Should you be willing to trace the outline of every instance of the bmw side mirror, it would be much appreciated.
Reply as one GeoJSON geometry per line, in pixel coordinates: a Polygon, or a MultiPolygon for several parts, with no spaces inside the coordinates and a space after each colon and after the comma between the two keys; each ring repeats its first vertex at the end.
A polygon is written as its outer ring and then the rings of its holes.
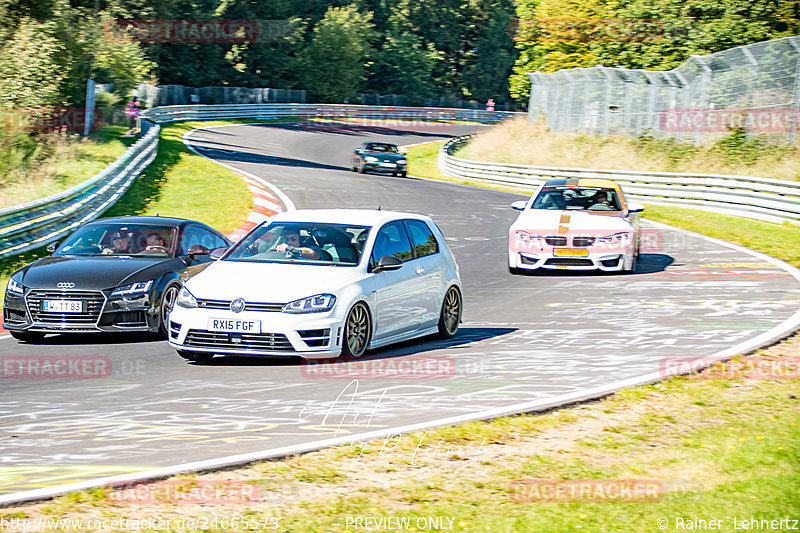
{"type": "Polygon", "coordinates": [[[644,205],[637,203],[630,203],[628,206],[628,212],[631,213],[638,213],[643,212],[645,208],[644,205]]]}
{"type": "Polygon", "coordinates": [[[379,261],[377,266],[372,272],[377,273],[384,271],[390,271],[397,270],[403,266],[403,261],[393,256],[383,256],[379,261]]]}
{"type": "Polygon", "coordinates": [[[217,260],[222,257],[227,250],[227,248],[217,248],[210,252],[210,258],[213,260],[217,260]]]}
{"type": "Polygon", "coordinates": [[[46,250],[49,253],[54,253],[60,243],[57,241],[47,245],[46,250]]]}
{"type": "Polygon", "coordinates": [[[520,200],[521,201],[516,201],[511,204],[511,207],[516,210],[524,211],[526,207],[528,201],[524,201],[520,200]]]}

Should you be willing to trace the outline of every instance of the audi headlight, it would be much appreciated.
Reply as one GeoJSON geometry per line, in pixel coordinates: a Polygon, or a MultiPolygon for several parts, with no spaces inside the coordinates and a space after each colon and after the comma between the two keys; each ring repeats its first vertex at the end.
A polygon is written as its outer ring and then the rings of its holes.
{"type": "Polygon", "coordinates": [[[285,305],[282,309],[283,312],[292,313],[304,313],[323,312],[328,311],[333,308],[336,300],[335,296],[331,294],[321,294],[293,301],[285,305]]]}
{"type": "Polygon", "coordinates": [[[620,244],[626,244],[631,242],[632,237],[630,233],[624,232],[620,232],[607,236],[598,238],[598,242],[615,245],[620,244]]]}
{"type": "Polygon", "coordinates": [[[15,275],[10,278],[7,285],[7,293],[18,295],[22,296],[24,292],[24,288],[21,282],[21,275],[15,275]]]}
{"type": "Polygon", "coordinates": [[[372,163],[376,163],[380,160],[376,157],[372,156],[366,156],[364,159],[365,162],[372,163]]]}
{"type": "Polygon", "coordinates": [[[194,308],[198,307],[197,300],[187,288],[183,287],[180,292],[176,300],[176,305],[186,308],[194,308]]]}
{"type": "Polygon", "coordinates": [[[152,280],[142,282],[138,282],[117,287],[112,292],[111,296],[123,296],[140,295],[149,291],[154,281],[152,280]]]}

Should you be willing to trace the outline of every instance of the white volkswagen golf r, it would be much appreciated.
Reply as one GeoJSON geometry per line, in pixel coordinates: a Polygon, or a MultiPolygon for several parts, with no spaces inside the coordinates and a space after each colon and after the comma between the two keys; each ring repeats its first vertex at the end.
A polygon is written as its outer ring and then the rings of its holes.
{"type": "Polygon", "coordinates": [[[192,361],[209,361],[215,353],[262,356],[299,356],[304,358],[359,357],[367,350],[431,334],[447,339],[457,334],[462,312],[462,290],[457,264],[439,228],[429,217],[401,212],[335,209],[331,210],[300,210],[281,213],[264,222],[227,251],[219,251],[222,257],[184,285],[169,316],[169,342],[182,358],[192,361]]]}

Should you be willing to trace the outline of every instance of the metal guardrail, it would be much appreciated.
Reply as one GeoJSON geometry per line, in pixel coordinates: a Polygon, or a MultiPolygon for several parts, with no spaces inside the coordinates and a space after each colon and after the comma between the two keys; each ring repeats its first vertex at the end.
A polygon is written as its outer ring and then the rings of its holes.
{"type": "Polygon", "coordinates": [[[23,253],[43,246],[64,237],[81,225],[98,217],[116,202],[139,175],[156,157],[160,127],[155,126],[114,162],[92,178],[66,191],[21,205],[0,210],[0,258],[23,253]]]}
{"type": "Polygon", "coordinates": [[[546,180],[556,178],[605,178],[617,181],[628,199],[650,204],[681,206],[779,223],[788,222],[800,224],[800,183],[766,178],[730,175],[684,173],[551,167],[473,161],[453,156],[454,152],[468,142],[475,135],[468,135],[452,139],[441,146],[439,154],[438,165],[441,172],[450,177],[480,181],[529,193],[546,180]]]}
{"type": "Polygon", "coordinates": [[[143,112],[139,120],[144,136],[108,167],[92,178],[66,191],[32,202],[0,210],[0,258],[23,253],[46,245],[62,238],[81,225],[98,217],[119,199],[143,170],[149,165],[156,156],[160,123],[195,120],[234,119],[262,119],[291,118],[299,120],[331,120],[350,118],[392,122],[459,121],[493,123],[521,114],[517,113],[443,108],[370,106],[339,104],[326,105],[311,104],[243,104],[239,105],[197,105],[156,107],[143,112]]]}
{"type": "Polygon", "coordinates": [[[142,116],[157,123],[180,121],[246,118],[259,119],[292,118],[313,120],[320,119],[355,118],[382,121],[467,121],[485,123],[493,123],[524,114],[514,112],[422,107],[382,106],[370,106],[339,104],[230,104],[228,105],[192,105],[155,107],[144,112],[142,116]]]}

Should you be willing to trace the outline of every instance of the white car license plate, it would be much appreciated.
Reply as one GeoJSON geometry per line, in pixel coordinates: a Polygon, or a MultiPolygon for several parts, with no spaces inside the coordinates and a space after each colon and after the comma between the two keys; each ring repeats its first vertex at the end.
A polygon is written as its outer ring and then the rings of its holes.
{"type": "Polygon", "coordinates": [[[211,331],[241,333],[261,333],[260,321],[256,320],[226,319],[216,318],[208,318],[208,330],[211,331]]]}
{"type": "Polygon", "coordinates": [[[381,168],[382,167],[386,167],[395,168],[397,164],[393,163],[389,163],[383,162],[385,163],[380,163],[381,168]]]}
{"type": "Polygon", "coordinates": [[[42,308],[43,312],[56,313],[82,313],[82,301],[66,300],[44,300],[42,308]]]}

